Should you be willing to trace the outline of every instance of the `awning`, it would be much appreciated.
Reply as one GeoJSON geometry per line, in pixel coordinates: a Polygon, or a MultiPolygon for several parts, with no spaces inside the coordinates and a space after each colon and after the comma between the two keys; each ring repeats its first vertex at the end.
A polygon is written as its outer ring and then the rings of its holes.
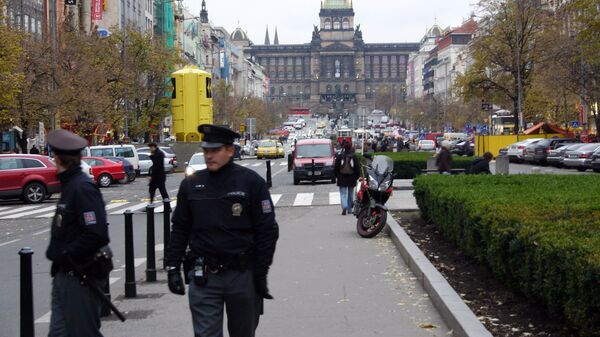
{"type": "Polygon", "coordinates": [[[541,122],[543,123],[539,123],[528,129],[523,132],[525,135],[536,134],[566,134],[565,130],[555,125],[547,123],[541,122]]]}

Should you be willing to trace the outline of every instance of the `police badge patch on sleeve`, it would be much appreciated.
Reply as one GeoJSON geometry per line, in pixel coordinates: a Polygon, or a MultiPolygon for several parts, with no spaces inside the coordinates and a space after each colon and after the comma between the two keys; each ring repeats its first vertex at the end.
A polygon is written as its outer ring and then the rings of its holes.
{"type": "Polygon", "coordinates": [[[261,202],[262,206],[263,214],[265,214],[272,213],[272,209],[270,200],[262,200],[261,202]]]}
{"type": "Polygon", "coordinates": [[[86,225],[94,225],[97,223],[95,211],[90,211],[89,212],[85,212],[83,213],[84,221],[86,225]]]}

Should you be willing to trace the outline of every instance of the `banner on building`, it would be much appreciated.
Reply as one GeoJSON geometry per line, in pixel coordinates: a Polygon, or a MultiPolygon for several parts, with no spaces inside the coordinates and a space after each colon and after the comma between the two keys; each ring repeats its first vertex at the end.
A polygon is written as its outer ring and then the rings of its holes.
{"type": "Polygon", "coordinates": [[[220,69],[221,68],[225,68],[225,53],[224,49],[221,48],[219,52],[220,69]]]}
{"type": "Polygon", "coordinates": [[[91,19],[94,21],[102,20],[103,16],[103,0],[92,0],[92,8],[91,19]]]}

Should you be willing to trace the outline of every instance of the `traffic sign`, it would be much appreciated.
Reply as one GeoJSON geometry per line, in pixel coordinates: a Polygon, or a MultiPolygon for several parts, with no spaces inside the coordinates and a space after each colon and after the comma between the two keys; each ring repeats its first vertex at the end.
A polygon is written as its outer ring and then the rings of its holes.
{"type": "Polygon", "coordinates": [[[244,133],[246,128],[247,127],[243,124],[241,124],[239,129],[241,133],[244,133]]]}
{"type": "Polygon", "coordinates": [[[472,129],[472,127],[471,123],[466,122],[468,123],[465,124],[465,129],[472,129]]]}
{"type": "Polygon", "coordinates": [[[573,121],[570,123],[572,128],[578,128],[580,125],[578,121],[573,121]]]}

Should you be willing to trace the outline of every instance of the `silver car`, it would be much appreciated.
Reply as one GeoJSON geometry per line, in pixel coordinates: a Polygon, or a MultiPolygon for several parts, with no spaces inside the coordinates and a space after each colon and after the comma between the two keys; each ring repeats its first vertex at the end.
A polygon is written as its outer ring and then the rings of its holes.
{"type": "MultiPolygon", "coordinates": [[[[148,153],[138,153],[139,158],[139,162],[140,174],[150,174],[150,170],[153,164],[152,165],[152,161],[150,158],[150,154],[148,153]]],[[[168,173],[173,171],[174,169],[173,167],[165,157],[164,164],[164,170],[168,173]]]]}
{"type": "Polygon", "coordinates": [[[563,144],[559,147],[555,149],[548,151],[547,162],[551,165],[558,167],[563,167],[563,161],[565,152],[570,150],[574,150],[580,147],[586,145],[582,143],[575,143],[573,144],[563,144]]]}
{"type": "MultiPolygon", "coordinates": [[[[159,146],[158,149],[163,153],[165,157],[165,161],[169,163],[172,166],[176,168],[178,164],[175,152],[173,151],[171,147],[165,146],[159,146]]],[[[135,150],[139,153],[143,153],[150,154],[151,151],[150,151],[149,147],[142,147],[135,150]]]]}
{"type": "Polygon", "coordinates": [[[510,145],[508,148],[507,154],[509,158],[510,161],[514,161],[521,162],[523,161],[523,150],[529,145],[539,142],[543,138],[529,138],[531,139],[526,139],[510,145]]]}
{"type": "Polygon", "coordinates": [[[190,162],[186,163],[187,166],[185,170],[185,175],[188,176],[192,175],[197,171],[205,169],[207,167],[203,153],[196,153],[190,158],[190,162]]]}
{"type": "Polygon", "coordinates": [[[596,150],[600,149],[600,143],[589,143],[575,150],[566,151],[564,156],[563,163],[564,166],[573,168],[573,167],[582,172],[587,170],[587,169],[591,168],[591,162],[588,160],[593,154],[596,150]]]}

